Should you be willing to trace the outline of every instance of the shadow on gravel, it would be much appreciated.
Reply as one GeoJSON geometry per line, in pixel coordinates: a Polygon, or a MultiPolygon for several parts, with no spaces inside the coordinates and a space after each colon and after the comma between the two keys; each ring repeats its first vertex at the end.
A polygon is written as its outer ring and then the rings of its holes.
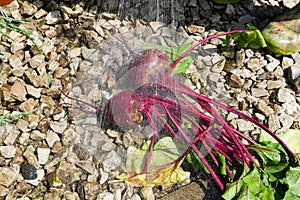
{"type": "MultiPolygon", "coordinates": [[[[176,26],[186,26],[193,24],[204,26],[207,30],[212,28],[223,31],[230,29],[244,28],[247,23],[254,25],[261,29],[271,20],[278,16],[280,14],[289,10],[282,5],[276,6],[271,6],[263,4],[259,6],[255,6],[253,0],[244,0],[236,4],[220,5],[215,4],[208,0],[149,0],[112,0],[108,1],[104,0],[97,0],[98,13],[105,12],[112,12],[118,15],[121,19],[128,17],[134,20],[139,19],[146,22],[157,21],[161,21],[169,24],[171,23],[176,26]]],[[[93,7],[93,1],[92,1],[87,5],[91,10],[93,7]]]]}
{"type": "Polygon", "coordinates": [[[57,9],[57,6],[65,4],[73,6],[80,2],[83,3],[85,9],[92,13],[97,14],[104,13],[102,12],[115,13],[121,19],[128,18],[134,21],[138,19],[144,22],[160,21],[168,24],[172,24],[177,27],[180,26],[187,26],[191,24],[199,25],[203,26],[207,29],[215,29],[221,31],[232,29],[245,28],[247,23],[253,25],[260,29],[276,17],[289,9],[283,6],[281,1],[277,6],[272,6],[261,3],[260,5],[254,5],[254,0],[243,0],[239,3],[223,5],[214,4],[209,0],[108,0],[82,0],[69,0],[61,1],[58,0],[54,1],[44,1],[46,11],[57,9]]]}

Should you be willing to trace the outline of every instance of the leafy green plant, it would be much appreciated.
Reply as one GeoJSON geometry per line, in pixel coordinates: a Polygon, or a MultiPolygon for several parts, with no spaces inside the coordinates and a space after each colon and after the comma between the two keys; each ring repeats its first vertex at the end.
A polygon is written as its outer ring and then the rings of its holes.
{"type": "Polygon", "coordinates": [[[268,46],[268,49],[278,54],[292,54],[292,53],[300,51],[300,25],[299,27],[300,21],[300,4],[296,6],[291,10],[278,17],[267,25],[262,31],[262,33],[268,46]]]}
{"type": "Polygon", "coordinates": [[[263,30],[259,30],[253,26],[249,26],[249,31],[245,33],[237,33],[227,36],[227,38],[223,44],[226,45],[228,44],[229,38],[235,38],[238,46],[242,48],[256,48],[254,49],[263,48],[267,48],[271,51],[277,54],[287,55],[295,53],[300,51],[300,25],[299,27],[300,21],[300,4],[289,11],[285,13],[269,23],[263,30]]]}
{"type": "MultiPolygon", "coordinates": [[[[241,178],[226,185],[226,189],[222,197],[226,200],[237,199],[253,199],[262,200],[267,199],[282,200],[280,199],[289,200],[293,200],[300,199],[300,167],[290,165],[288,156],[284,152],[280,145],[266,134],[263,131],[260,136],[259,146],[254,148],[249,147],[251,152],[256,156],[259,167],[246,168],[241,178]]],[[[300,130],[291,129],[283,133],[279,133],[279,137],[289,146],[290,146],[292,151],[299,155],[300,151],[299,150],[300,142],[299,138],[300,134],[300,130]]]]}
{"type": "Polygon", "coordinates": [[[260,30],[253,26],[248,26],[249,30],[247,32],[230,34],[231,35],[227,35],[225,40],[224,40],[222,44],[223,46],[227,46],[232,38],[236,41],[238,47],[245,48],[251,48],[256,49],[263,48],[267,47],[267,45],[263,35],[262,34],[260,30]]]}

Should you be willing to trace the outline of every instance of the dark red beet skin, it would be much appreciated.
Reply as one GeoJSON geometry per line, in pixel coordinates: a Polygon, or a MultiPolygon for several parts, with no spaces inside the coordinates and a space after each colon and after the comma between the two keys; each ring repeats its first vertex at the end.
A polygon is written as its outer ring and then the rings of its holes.
{"type": "Polygon", "coordinates": [[[122,128],[131,128],[141,123],[143,118],[141,113],[140,113],[138,109],[139,105],[139,101],[136,99],[136,95],[135,92],[131,91],[122,91],[111,98],[108,102],[105,109],[105,120],[107,120],[113,123],[119,127],[122,128]]]}
{"type": "Polygon", "coordinates": [[[129,66],[128,80],[128,84],[132,87],[137,88],[146,84],[147,84],[154,81],[153,80],[159,76],[156,75],[160,74],[164,74],[165,73],[167,69],[169,69],[171,63],[167,55],[163,52],[158,50],[150,49],[151,50],[146,50],[142,51],[137,55],[135,57],[129,66]]]}

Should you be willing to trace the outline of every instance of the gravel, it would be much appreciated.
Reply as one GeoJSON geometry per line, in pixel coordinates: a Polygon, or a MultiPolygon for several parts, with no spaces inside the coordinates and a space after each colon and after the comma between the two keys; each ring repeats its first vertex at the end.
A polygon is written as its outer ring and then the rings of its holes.
{"type": "MultiPolygon", "coordinates": [[[[236,4],[216,5],[207,0],[195,1],[162,1],[154,6],[148,6],[152,1],[124,1],[114,0],[102,2],[86,1],[73,4],[73,1],[45,1],[33,0],[18,10],[16,1],[4,9],[7,14],[30,22],[20,25],[31,32],[36,43],[44,50],[44,54],[38,50],[34,44],[19,33],[12,32],[8,34],[17,41],[12,42],[1,34],[0,43],[0,114],[34,111],[18,120],[0,127],[0,198],[23,199],[38,199],[42,198],[57,199],[147,199],[163,198],[185,199],[185,190],[199,194],[202,190],[194,185],[194,177],[184,183],[169,187],[133,188],[116,178],[124,169],[126,156],[142,145],[144,141],[150,137],[147,127],[143,131],[140,126],[132,130],[116,130],[111,127],[107,130],[102,130],[95,112],[91,114],[67,106],[73,101],[61,94],[60,89],[69,95],[77,97],[96,105],[102,101],[111,97],[126,86],[126,71],[120,76],[122,69],[129,61],[131,55],[124,42],[135,51],[140,49],[142,43],[158,44],[170,47],[201,39],[220,31],[231,29],[245,28],[247,23],[252,23],[260,29],[276,16],[295,6],[299,1],[274,0],[270,1],[257,0],[253,1],[246,0],[236,4]],[[118,34],[114,34],[118,28],[125,40],[118,34]]],[[[223,102],[253,116],[276,132],[300,127],[300,75],[299,71],[300,53],[295,53],[290,56],[275,55],[265,50],[240,49],[220,46],[221,40],[216,39],[193,51],[193,63],[187,72],[191,79],[184,82],[196,91],[223,102]]],[[[228,122],[247,134],[257,133],[257,127],[230,114],[226,118],[228,122]]],[[[210,199],[217,199],[221,196],[216,191],[205,193],[210,199]]],[[[215,187],[204,181],[206,190],[215,187]]],[[[191,198],[195,199],[191,192],[191,198]]]]}

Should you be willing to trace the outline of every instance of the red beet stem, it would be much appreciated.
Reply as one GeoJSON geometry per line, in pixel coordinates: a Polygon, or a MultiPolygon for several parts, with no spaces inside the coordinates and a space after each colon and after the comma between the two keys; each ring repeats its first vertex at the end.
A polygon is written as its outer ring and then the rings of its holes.
{"type": "Polygon", "coordinates": [[[182,54],[171,66],[171,67],[165,75],[165,77],[170,75],[172,71],[181,60],[188,54],[193,50],[202,44],[212,39],[220,37],[226,35],[237,33],[247,32],[249,30],[232,30],[234,31],[230,31],[216,34],[208,37],[196,43],[182,54]]]}
{"type": "Polygon", "coordinates": [[[145,111],[144,113],[149,121],[149,122],[151,126],[153,131],[153,135],[148,152],[147,154],[145,163],[143,168],[142,173],[146,174],[148,171],[148,170],[151,160],[153,152],[154,145],[157,139],[157,134],[158,134],[156,126],[154,122],[154,121],[149,113],[145,111]]]}
{"type": "Polygon", "coordinates": [[[197,147],[187,135],[185,132],[173,117],[171,114],[170,116],[169,116],[172,121],[175,125],[176,127],[179,131],[185,138],[187,142],[191,144],[192,148],[198,156],[202,161],[205,166],[211,174],[216,182],[222,191],[224,189],[224,185],[223,184],[215,172],[200,151],[197,147]]]}
{"type": "MultiPolygon", "coordinates": [[[[189,121],[197,128],[199,129],[198,131],[194,131],[196,136],[202,128],[191,118],[189,118],[185,112],[189,113],[193,113],[197,114],[202,113],[194,106],[187,107],[180,104],[171,100],[156,96],[147,94],[140,94],[139,99],[150,104],[160,105],[165,107],[166,109],[167,114],[173,121],[173,122],[177,121],[173,118],[175,117],[172,113],[168,111],[168,107],[172,107],[174,106],[176,107],[181,106],[182,115],[189,121]]],[[[248,165],[250,165],[248,159],[252,160],[252,157],[245,147],[235,135],[236,132],[232,131],[232,128],[228,126],[229,131],[225,132],[224,130],[219,130],[222,131],[224,135],[223,136],[227,135],[229,141],[233,141],[236,143],[232,143],[230,144],[236,146],[237,149],[233,150],[233,148],[231,151],[227,148],[228,155],[232,153],[232,151],[240,152],[240,156],[237,156],[248,165]]],[[[211,118],[206,116],[205,114],[201,114],[206,117],[204,118],[210,120],[206,121],[211,124],[213,123],[211,118]]],[[[187,142],[190,142],[186,135],[183,131],[179,129],[181,133],[183,133],[187,142]]],[[[212,113],[212,109],[208,106],[207,110],[212,113]]],[[[213,155],[211,155],[212,159],[216,162],[216,160],[213,155]]],[[[202,101],[203,107],[207,107],[208,104],[204,105],[202,101]]],[[[180,126],[180,124],[176,123],[176,126],[180,126]]],[[[219,117],[218,120],[222,119],[223,118],[219,117]]],[[[172,129],[172,134],[174,134],[173,131],[172,129]]],[[[225,123],[227,122],[223,122],[223,124],[225,123]]],[[[217,113],[216,111],[213,112],[217,113]]],[[[156,115],[158,115],[157,112],[156,115]]],[[[192,129],[195,130],[195,128],[192,129]]],[[[200,135],[202,135],[201,132],[200,135]]],[[[227,156],[228,157],[231,155],[227,156]]]]}
{"type": "MultiPolygon", "coordinates": [[[[252,156],[250,154],[239,139],[235,135],[235,133],[230,126],[228,126],[221,116],[219,116],[217,112],[212,109],[209,105],[210,104],[205,104],[201,101],[199,101],[200,105],[213,115],[221,124],[227,132],[226,133],[230,135],[228,135],[230,139],[228,140],[233,140],[236,146],[243,157],[244,162],[246,162],[246,164],[250,166],[250,164],[247,158],[251,160],[252,156]]],[[[181,106],[182,110],[183,114],[186,110],[189,113],[195,112],[193,113],[199,114],[198,109],[194,107],[192,109],[181,105],[175,102],[171,103],[173,101],[166,99],[164,99],[160,97],[149,95],[145,94],[147,95],[139,95],[144,97],[139,97],[145,102],[152,102],[157,104],[155,105],[170,106],[168,105],[175,106],[181,106]],[[146,98],[143,96],[149,96],[149,98],[146,98]],[[155,99],[151,99],[150,97],[154,98],[155,99]]],[[[167,113],[169,117],[173,114],[171,113],[167,113]]],[[[195,125],[195,122],[188,120],[194,125],[195,125]]],[[[209,123],[212,123],[212,120],[209,120],[209,123]]],[[[198,126],[200,125],[196,125],[196,127],[198,126]]]]}
{"type": "MultiPolygon", "coordinates": [[[[199,100],[199,102],[201,101],[213,104],[214,105],[228,111],[238,115],[238,116],[251,122],[258,126],[264,130],[269,134],[276,140],[278,141],[280,145],[284,148],[286,152],[289,156],[292,165],[296,165],[298,162],[294,154],[290,149],[277,135],[264,125],[253,118],[233,108],[215,100],[209,98],[194,91],[188,87],[184,84],[169,76],[167,77],[165,76],[166,80],[160,83],[152,83],[153,86],[160,87],[166,87],[175,91],[184,93],[192,98],[195,98],[199,100]],[[169,83],[173,83],[176,82],[176,86],[173,85],[175,84],[167,84],[169,83]]],[[[228,127],[225,122],[224,126],[225,125],[227,129],[228,127]]]]}
{"type": "Polygon", "coordinates": [[[101,108],[97,106],[84,101],[73,97],[68,95],[62,90],[59,88],[58,90],[65,96],[70,99],[80,103],[84,105],[88,106],[96,110],[100,109],[101,108]]]}
{"type": "MultiPolygon", "coordinates": [[[[244,155],[243,152],[246,154],[243,158],[244,162],[250,167],[250,162],[249,164],[248,158],[252,159],[251,158],[252,157],[251,155],[246,148],[242,143],[237,137],[232,130],[232,126],[231,128],[224,119],[220,116],[218,112],[213,109],[212,106],[207,103],[200,100],[198,103],[213,116],[220,125],[221,126],[224,128],[229,135],[235,145],[238,149],[241,154],[244,155]]],[[[252,161],[254,160],[250,160],[252,161]]]]}
{"type": "MultiPolygon", "coordinates": [[[[156,115],[156,119],[160,126],[162,127],[166,126],[167,130],[169,130],[172,135],[176,138],[175,139],[180,142],[183,143],[183,141],[173,129],[166,120],[166,119],[163,118],[163,116],[161,116],[161,112],[159,112],[157,108],[153,106],[151,106],[147,109],[149,110],[144,110],[143,113],[147,116],[152,116],[148,114],[149,111],[156,115]]],[[[168,107],[167,109],[164,105],[164,109],[168,115],[172,113],[168,111],[168,107]]],[[[152,117],[149,119],[153,121],[152,117]]]]}

